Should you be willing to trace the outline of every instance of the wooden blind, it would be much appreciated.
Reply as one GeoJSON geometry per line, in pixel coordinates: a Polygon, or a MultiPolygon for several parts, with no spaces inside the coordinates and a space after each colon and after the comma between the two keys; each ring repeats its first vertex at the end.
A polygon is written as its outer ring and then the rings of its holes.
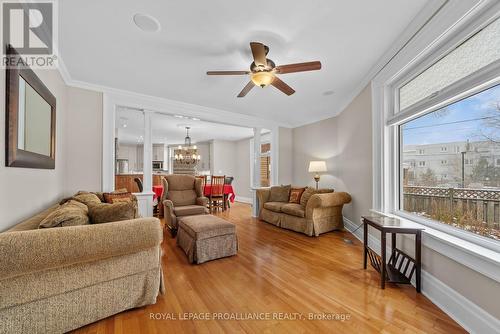
{"type": "Polygon", "coordinates": [[[265,144],[261,144],[261,154],[267,153],[271,151],[270,143],[263,143],[265,144]]]}
{"type": "Polygon", "coordinates": [[[266,187],[270,186],[270,157],[268,156],[261,156],[260,161],[260,177],[261,181],[260,182],[261,186],[266,187]]]}

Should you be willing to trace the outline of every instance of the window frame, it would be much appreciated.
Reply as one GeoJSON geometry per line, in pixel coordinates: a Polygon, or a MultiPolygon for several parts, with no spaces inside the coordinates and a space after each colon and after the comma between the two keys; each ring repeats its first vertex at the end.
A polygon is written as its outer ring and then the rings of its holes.
{"type": "MultiPolygon", "coordinates": [[[[409,81],[424,71],[480,30],[500,17],[500,5],[491,1],[485,1],[482,6],[471,9],[465,15],[457,16],[455,21],[446,33],[436,36],[432,43],[425,45],[421,37],[415,44],[424,51],[414,54],[413,59],[408,56],[414,51],[407,45],[402,48],[410,48],[400,58],[407,58],[406,63],[396,58],[391,61],[395,65],[389,66],[376,77],[372,83],[374,111],[374,159],[380,158],[380,162],[374,162],[374,209],[380,212],[391,214],[410,220],[447,234],[500,253],[500,243],[492,239],[485,237],[439,222],[402,211],[402,185],[403,165],[401,160],[403,155],[401,128],[402,124],[485,90],[500,83],[500,60],[497,61],[441,90],[436,94],[420,101],[399,112],[399,89],[409,81]]],[[[427,32],[430,37],[434,33],[427,32]]]]}
{"type": "MultiPolygon", "coordinates": [[[[270,140],[263,140],[265,141],[261,141],[260,145],[259,160],[259,165],[260,167],[261,160],[264,156],[265,157],[269,158],[269,162],[268,167],[269,171],[268,172],[269,175],[268,180],[269,185],[267,187],[271,187],[272,171],[272,157],[271,153],[273,148],[270,140]],[[269,151],[262,153],[262,146],[269,144],[270,148],[269,151]]],[[[262,179],[262,175],[261,174],[260,181],[260,186],[262,187],[266,187],[261,184],[262,179]]]]}

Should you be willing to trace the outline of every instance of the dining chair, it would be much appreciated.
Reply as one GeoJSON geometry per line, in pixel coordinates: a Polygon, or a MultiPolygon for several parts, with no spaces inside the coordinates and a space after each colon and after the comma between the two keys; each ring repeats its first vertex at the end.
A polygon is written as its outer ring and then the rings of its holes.
{"type": "Polygon", "coordinates": [[[213,212],[214,209],[219,209],[225,210],[225,201],[224,190],[225,176],[216,176],[212,175],[210,182],[211,185],[210,190],[209,200],[210,206],[210,212],[213,212]]]}
{"type": "Polygon", "coordinates": [[[194,177],[197,179],[201,179],[202,192],[203,191],[204,191],[206,183],[207,183],[207,176],[205,175],[199,175],[194,177]]]}
{"type": "MultiPolygon", "coordinates": [[[[233,176],[226,176],[225,179],[225,185],[232,185],[234,178],[233,176]]],[[[228,194],[227,197],[225,194],[225,201],[227,208],[230,208],[230,202],[228,194]]]]}
{"type": "Polygon", "coordinates": [[[137,178],[134,178],[134,180],[137,185],[139,192],[143,192],[143,185],[142,181],[139,177],[135,177],[137,178]]]}

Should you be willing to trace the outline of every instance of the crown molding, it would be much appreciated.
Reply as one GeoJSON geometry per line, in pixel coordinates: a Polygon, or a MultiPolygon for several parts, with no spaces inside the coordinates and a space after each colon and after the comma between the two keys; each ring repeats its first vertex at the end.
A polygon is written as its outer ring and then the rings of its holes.
{"type": "Polygon", "coordinates": [[[253,127],[262,127],[268,129],[280,127],[293,128],[292,124],[285,122],[279,122],[272,120],[264,119],[248,115],[232,112],[220,109],[193,104],[145,94],[129,91],[73,79],[65,64],[63,58],[59,55],[58,59],[59,71],[63,79],[67,86],[83,89],[101,92],[107,96],[115,105],[147,110],[161,113],[178,114],[185,116],[197,117],[203,120],[238,126],[253,127]]]}

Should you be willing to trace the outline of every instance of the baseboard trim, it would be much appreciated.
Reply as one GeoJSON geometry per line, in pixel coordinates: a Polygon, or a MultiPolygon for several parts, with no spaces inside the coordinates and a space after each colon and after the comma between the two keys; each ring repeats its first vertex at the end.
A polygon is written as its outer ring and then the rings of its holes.
{"type": "MultiPolygon", "coordinates": [[[[422,294],[425,296],[466,330],[471,333],[500,333],[500,320],[496,318],[474,303],[426,271],[422,269],[422,294]]],[[[358,225],[351,221],[347,218],[343,216],[345,228],[359,240],[363,243],[363,232],[362,227],[353,233],[350,231],[354,231],[358,225]]],[[[368,242],[376,251],[380,250],[380,243],[379,239],[369,234],[368,242]]]]}
{"type": "Polygon", "coordinates": [[[236,202],[246,203],[248,204],[252,204],[252,199],[248,197],[246,197],[236,196],[235,199],[236,202]]]}

